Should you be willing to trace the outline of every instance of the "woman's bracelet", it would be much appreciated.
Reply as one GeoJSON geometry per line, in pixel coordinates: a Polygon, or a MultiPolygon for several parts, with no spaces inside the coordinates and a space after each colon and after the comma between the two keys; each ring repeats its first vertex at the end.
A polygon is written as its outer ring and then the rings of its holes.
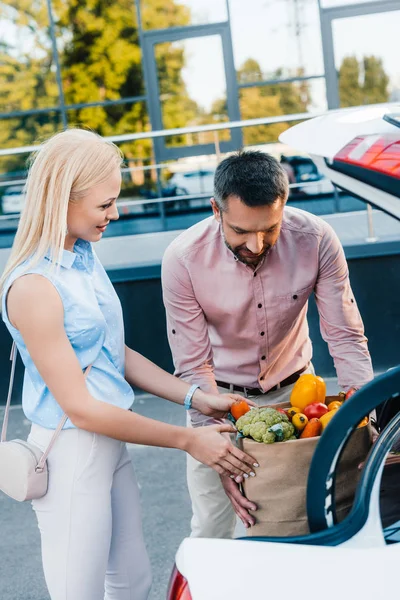
{"type": "Polygon", "coordinates": [[[184,406],[187,410],[191,409],[192,405],[192,399],[194,394],[197,389],[201,389],[199,385],[193,384],[189,389],[185,397],[184,402],[184,406]]]}

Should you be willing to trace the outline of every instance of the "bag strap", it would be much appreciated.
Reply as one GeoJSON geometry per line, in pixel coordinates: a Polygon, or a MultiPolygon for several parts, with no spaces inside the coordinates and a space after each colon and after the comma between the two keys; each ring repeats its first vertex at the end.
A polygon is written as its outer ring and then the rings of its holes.
{"type": "MultiPolygon", "coordinates": [[[[11,350],[10,359],[12,363],[11,368],[10,378],[7,399],[4,417],[0,443],[6,442],[6,437],[8,425],[9,412],[14,381],[17,355],[17,348],[15,342],[13,342],[11,350]]],[[[36,468],[36,471],[42,471],[48,455],[65,424],[68,418],[67,414],[64,414],[51,439],[36,468]]],[[[87,377],[92,367],[93,363],[85,369],[84,374],[85,380],[87,377]]]]}
{"type": "Polygon", "coordinates": [[[12,393],[15,373],[17,350],[14,340],[11,348],[10,359],[12,361],[8,392],[6,405],[0,441],[2,443],[6,441],[6,436],[8,425],[8,419],[12,393]]]}

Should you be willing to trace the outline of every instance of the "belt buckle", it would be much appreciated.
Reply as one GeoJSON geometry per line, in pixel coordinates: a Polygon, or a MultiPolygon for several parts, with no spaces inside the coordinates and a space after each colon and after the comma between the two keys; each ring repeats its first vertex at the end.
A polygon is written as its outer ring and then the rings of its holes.
{"type": "Polygon", "coordinates": [[[251,389],[243,386],[244,394],[245,398],[248,398],[249,397],[248,392],[249,389],[251,389]]]}

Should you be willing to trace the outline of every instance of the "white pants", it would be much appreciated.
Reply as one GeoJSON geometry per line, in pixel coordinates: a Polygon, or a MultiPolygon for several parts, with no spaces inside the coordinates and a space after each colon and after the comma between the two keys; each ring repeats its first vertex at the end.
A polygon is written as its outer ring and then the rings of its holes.
{"type": "MultiPolygon", "coordinates": [[[[233,538],[237,519],[232,505],[224,490],[218,473],[209,467],[195,460],[188,453],[187,458],[187,480],[189,492],[191,498],[193,515],[191,522],[191,537],[222,538],[233,538]]],[[[282,402],[289,402],[291,392],[294,384],[282,388],[270,393],[250,398],[259,406],[266,405],[272,405],[282,402]]],[[[314,373],[313,365],[311,365],[304,373],[314,373]]],[[[227,393],[226,388],[219,388],[220,393],[227,393]]],[[[187,426],[191,426],[190,418],[187,426]]]]}
{"type": "MultiPolygon", "coordinates": [[[[31,502],[36,513],[41,536],[42,554],[44,573],[51,600],[147,600],[151,584],[150,565],[143,538],[138,487],[126,444],[104,436],[77,429],[63,430],[48,457],[49,477],[48,493],[42,498],[31,502]]],[[[53,432],[34,424],[28,439],[43,449],[47,446],[53,432]]]]}

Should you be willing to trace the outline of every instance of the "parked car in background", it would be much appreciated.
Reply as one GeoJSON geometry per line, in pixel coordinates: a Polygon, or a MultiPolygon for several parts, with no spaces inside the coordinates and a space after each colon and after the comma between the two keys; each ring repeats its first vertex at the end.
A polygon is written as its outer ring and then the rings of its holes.
{"type": "Polygon", "coordinates": [[[291,156],[282,155],[280,160],[281,164],[287,173],[291,184],[296,184],[296,187],[291,188],[290,193],[291,196],[315,196],[334,193],[334,187],[329,179],[319,172],[317,167],[313,161],[308,157],[295,155],[291,156]],[[298,184],[305,184],[309,183],[311,185],[299,185],[298,184]]]}
{"type": "Polygon", "coordinates": [[[6,188],[3,195],[1,202],[2,214],[18,214],[21,212],[24,205],[24,185],[15,185],[6,188]]]}
{"type": "Polygon", "coordinates": [[[167,184],[176,188],[179,190],[179,195],[191,195],[207,193],[212,194],[213,190],[215,169],[200,169],[191,171],[174,173],[167,184]]]}

